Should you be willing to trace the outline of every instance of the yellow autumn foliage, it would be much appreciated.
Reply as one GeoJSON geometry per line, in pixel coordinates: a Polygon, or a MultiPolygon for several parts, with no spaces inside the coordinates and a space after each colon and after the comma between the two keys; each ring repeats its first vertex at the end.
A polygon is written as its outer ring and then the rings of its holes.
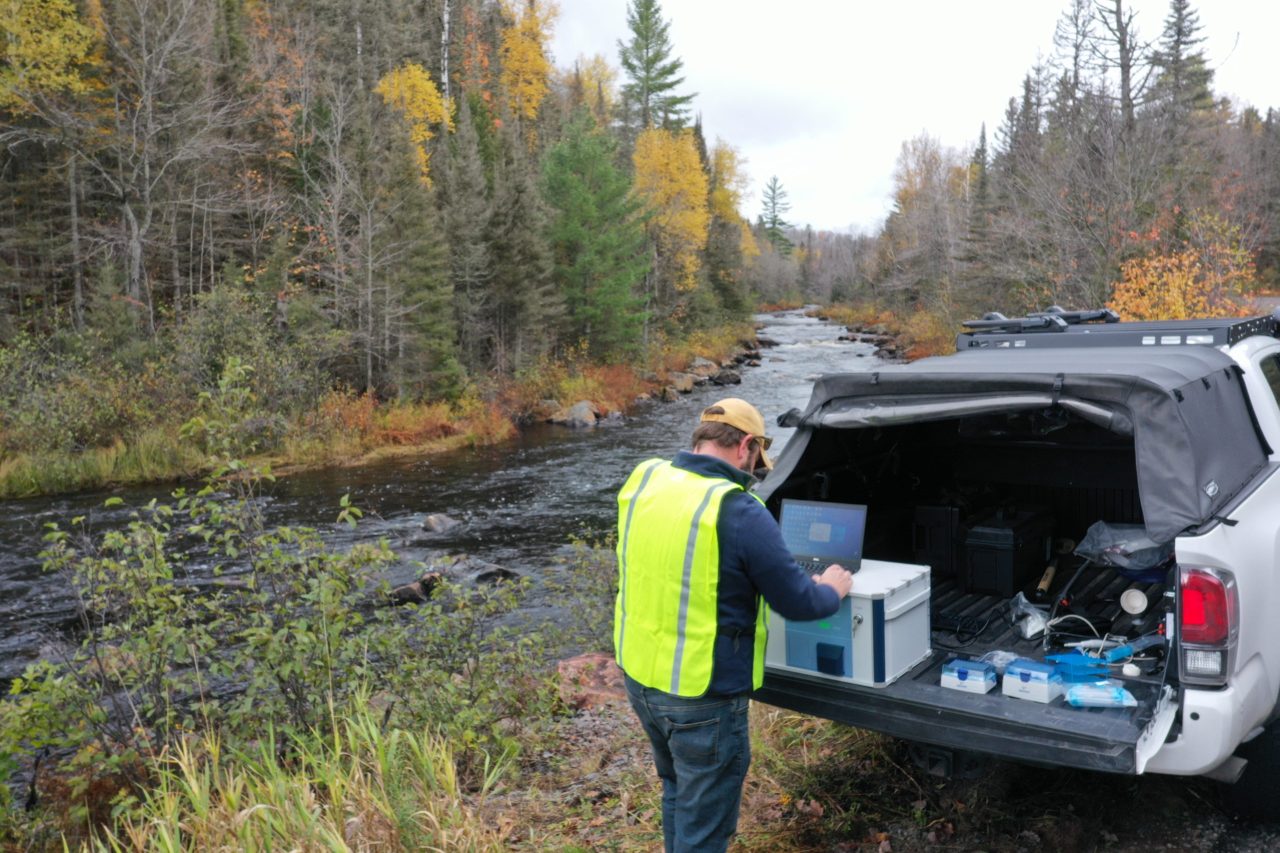
{"type": "Polygon", "coordinates": [[[80,68],[90,57],[94,41],[93,30],[81,21],[73,0],[0,0],[0,108],[25,113],[32,109],[31,99],[36,95],[62,92],[81,93],[89,89],[80,72],[80,68]]]}
{"type": "Polygon", "coordinates": [[[760,250],[749,224],[739,212],[748,183],[744,159],[734,147],[718,139],[710,154],[711,188],[709,198],[710,211],[712,215],[729,222],[736,222],[740,230],[740,249],[745,259],[759,256],[760,250]]]}
{"type": "Polygon", "coordinates": [[[1240,245],[1238,230],[1214,214],[1200,214],[1190,217],[1187,238],[1179,250],[1129,260],[1122,265],[1120,281],[1115,284],[1109,306],[1127,320],[1183,319],[1242,316],[1249,312],[1248,296],[1257,286],[1256,271],[1250,253],[1240,245]]]}
{"type": "Polygon", "coordinates": [[[661,129],[651,129],[643,131],[636,141],[633,159],[635,175],[633,189],[649,216],[649,231],[658,248],[659,261],[669,268],[674,286],[678,291],[690,291],[696,287],[700,251],[706,244],[710,214],[707,203],[708,183],[698,155],[692,131],[687,129],[675,132],[661,129]]]}
{"type": "Polygon", "coordinates": [[[567,90],[571,90],[575,84],[580,86],[584,105],[592,115],[598,125],[605,127],[617,101],[617,87],[618,70],[601,54],[597,53],[589,57],[580,54],[573,67],[562,72],[561,85],[567,90]]]}
{"type": "Polygon", "coordinates": [[[442,125],[451,130],[452,122],[449,106],[428,74],[420,64],[410,62],[390,71],[380,79],[374,90],[387,104],[398,111],[406,120],[418,163],[424,183],[429,183],[429,153],[426,147],[427,142],[434,137],[433,126],[442,125]]]}
{"type": "Polygon", "coordinates": [[[500,50],[501,62],[500,83],[508,98],[508,105],[513,115],[531,121],[536,118],[541,104],[549,91],[549,79],[552,68],[544,47],[557,11],[554,5],[545,4],[540,0],[524,0],[522,10],[513,2],[506,3],[503,8],[513,23],[502,33],[500,50]]]}

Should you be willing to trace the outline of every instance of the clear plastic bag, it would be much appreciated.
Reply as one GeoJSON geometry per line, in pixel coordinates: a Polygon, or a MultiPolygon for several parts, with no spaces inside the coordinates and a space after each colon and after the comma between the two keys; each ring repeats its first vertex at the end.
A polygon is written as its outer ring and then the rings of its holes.
{"type": "Polygon", "coordinates": [[[1020,657],[1018,653],[1010,651],[1000,650],[992,650],[981,656],[978,660],[992,665],[999,675],[1003,675],[1008,664],[1020,657]]]}
{"type": "Polygon", "coordinates": [[[1173,543],[1158,543],[1148,537],[1142,525],[1112,524],[1099,520],[1091,525],[1074,552],[1098,564],[1116,567],[1128,574],[1143,574],[1153,572],[1159,577],[1161,568],[1170,561],[1173,553],[1173,543]]]}
{"type": "Polygon", "coordinates": [[[1021,591],[1010,601],[1010,619],[1023,639],[1033,639],[1042,635],[1046,629],[1048,621],[1048,616],[1044,611],[1029,601],[1021,591]]]}
{"type": "Polygon", "coordinates": [[[1126,689],[1111,681],[1074,684],[1067,688],[1065,696],[1067,703],[1074,707],[1091,708],[1122,707],[1135,707],[1137,703],[1135,697],[1126,689]]]}

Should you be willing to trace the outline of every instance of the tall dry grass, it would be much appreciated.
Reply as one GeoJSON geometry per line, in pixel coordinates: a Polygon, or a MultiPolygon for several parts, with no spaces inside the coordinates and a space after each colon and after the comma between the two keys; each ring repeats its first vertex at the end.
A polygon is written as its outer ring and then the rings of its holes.
{"type": "MultiPolygon", "coordinates": [[[[96,851],[261,851],[270,850],[347,851],[351,850],[496,851],[502,847],[495,833],[476,818],[466,793],[459,788],[451,746],[431,733],[382,728],[366,704],[334,716],[330,730],[281,742],[267,732],[254,750],[246,752],[227,751],[213,733],[181,746],[157,768],[156,782],[136,811],[90,845],[96,851]]],[[[487,782],[497,778],[500,768],[494,768],[487,782]]]]}

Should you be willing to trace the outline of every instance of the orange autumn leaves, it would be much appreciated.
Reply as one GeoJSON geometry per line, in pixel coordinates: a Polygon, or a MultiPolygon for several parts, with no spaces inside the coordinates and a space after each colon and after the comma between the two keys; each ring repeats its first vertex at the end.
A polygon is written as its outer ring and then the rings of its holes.
{"type": "Polygon", "coordinates": [[[1241,245],[1238,229],[1216,215],[1201,213],[1190,217],[1186,238],[1168,250],[1130,259],[1122,264],[1120,279],[1115,285],[1109,306],[1127,320],[1178,319],[1242,316],[1249,312],[1248,298],[1257,285],[1255,268],[1250,252],[1241,245]]]}

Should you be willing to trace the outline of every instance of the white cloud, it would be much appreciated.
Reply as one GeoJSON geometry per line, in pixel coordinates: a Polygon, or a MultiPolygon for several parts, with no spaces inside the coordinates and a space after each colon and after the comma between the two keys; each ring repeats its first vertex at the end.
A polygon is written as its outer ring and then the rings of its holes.
{"type": "MultiPolygon", "coordinates": [[[[888,210],[893,167],[903,142],[925,131],[954,149],[973,145],[984,122],[992,140],[1010,97],[1019,95],[1022,77],[1040,60],[1052,55],[1054,26],[1068,2],[1037,0],[905,0],[894,3],[840,0],[666,0],[661,4],[675,52],[684,62],[687,91],[697,92],[694,109],[702,114],[707,139],[723,138],[746,157],[755,195],[746,200],[743,213],[753,219],[759,210],[758,192],[776,174],[792,200],[791,220],[824,228],[874,228],[888,210]]],[[[1207,54],[1216,72],[1215,91],[1262,108],[1279,105],[1280,54],[1270,43],[1280,28],[1280,4],[1230,0],[1216,0],[1198,7],[1207,54]]],[[[553,49],[558,61],[566,66],[578,55],[600,53],[617,63],[616,41],[626,37],[626,0],[558,0],[561,11],[553,49]]],[[[1128,0],[1144,37],[1157,38],[1169,5],[1164,0],[1128,0]]]]}

